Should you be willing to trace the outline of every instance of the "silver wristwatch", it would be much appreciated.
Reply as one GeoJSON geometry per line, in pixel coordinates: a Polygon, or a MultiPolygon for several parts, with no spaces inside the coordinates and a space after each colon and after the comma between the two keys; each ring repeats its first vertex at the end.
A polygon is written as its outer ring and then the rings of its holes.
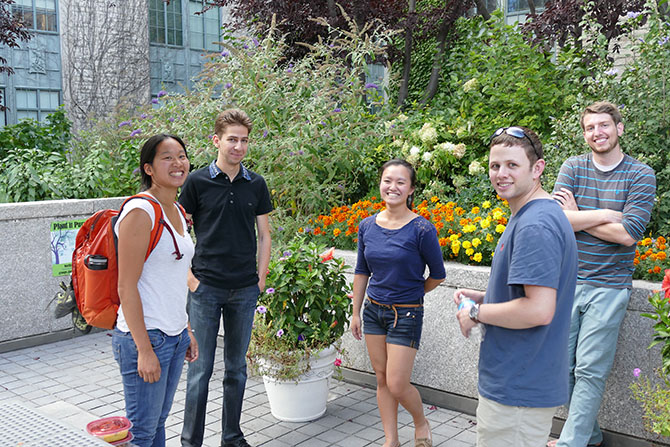
{"type": "Polygon", "coordinates": [[[478,303],[475,304],[469,308],[469,316],[474,322],[479,323],[478,315],[479,315],[480,304],[478,303]]]}

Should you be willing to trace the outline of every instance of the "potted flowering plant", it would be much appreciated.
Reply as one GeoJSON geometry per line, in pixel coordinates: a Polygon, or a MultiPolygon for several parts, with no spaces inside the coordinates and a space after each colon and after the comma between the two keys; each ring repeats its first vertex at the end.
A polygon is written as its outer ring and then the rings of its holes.
{"type": "MultiPolygon", "coordinates": [[[[646,429],[661,436],[670,437],[670,269],[666,269],[662,285],[662,290],[654,293],[649,297],[649,301],[654,309],[654,313],[643,313],[642,316],[655,320],[654,331],[654,336],[649,348],[661,343],[662,366],[658,373],[661,381],[654,385],[648,378],[640,378],[630,386],[634,398],[642,405],[644,413],[644,424],[646,429]]],[[[642,372],[637,367],[634,371],[634,376],[639,377],[642,372]]]]}
{"type": "Polygon", "coordinates": [[[283,251],[281,256],[270,262],[266,293],[261,294],[255,316],[250,345],[247,356],[252,369],[263,377],[273,415],[281,420],[301,421],[314,419],[324,413],[328,390],[327,380],[332,374],[334,366],[339,366],[342,361],[336,358],[337,344],[347,328],[352,311],[352,303],[349,296],[350,286],[345,276],[345,265],[343,261],[334,257],[334,248],[329,249],[296,237],[283,251]],[[302,406],[308,401],[314,403],[316,395],[323,395],[323,402],[308,415],[299,415],[284,404],[273,405],[273,397],[280,387],[287,389],[288,397],[302,406]],[[313,384],[305,399],[297,398],[297,387],[300,382],[313,384]]]}

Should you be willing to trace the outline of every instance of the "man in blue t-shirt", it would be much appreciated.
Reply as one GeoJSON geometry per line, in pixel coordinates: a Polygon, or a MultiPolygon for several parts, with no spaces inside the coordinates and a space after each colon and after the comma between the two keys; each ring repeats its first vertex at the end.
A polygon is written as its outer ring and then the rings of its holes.
{"type": "Polygon", "coordinates": [[[479,402],[477,410],[477,447],[536,447],[545,445],[556,409],[568,400],[568,359],[567,350],[570,316],[577,275],[577,252],[574,232],[561,208],[541,186],[540,178],[545,166],[541,142],[535,133],[523,126],[497,129],[491,138],[489,160],[489,178],[498,195],[508,202],[512,215],[496,247],[487,292],[465,289],[455,290],[454,299],[458,305],[465,296],[476,303],[469,307],[464,306],[457,314],[462,333],[466,336],[480,322],[483,327],[479,363],[479,402]]]}
{"type": "Polygon", "coordinates": [[[619,329],[626,312],[631,292],[636,242],[642,238],[650,218],[654,202],[656,186],[655,174],[649,166],[623,153],[619,141],[624,129],[621,115],[617,106],[604,100],[590,105],[582,113],[580,122],[585,141],[592,151],[564,161],[554,187],[554,196],[564,210],[575,232],[579,251],[578,283],[574,300],[569,341],[570,371],[569,381],[570,389],[569,414],[558,442],[550,441],[548,446],[569,447],[601,446],[604,439],[597,420],[606,381],[614,361],[619,329]]]}
{"type": "Polygon", "coordinates": [[[217,117],[213,142],[218,151],[216,159],[207,166],[189,175],[178,200],[192,217],[197,241],[189,279],[188,311],[191,325],[199,346],[199,358],[188,367],[184,422],[181,438],[182,447],[199,447],[203,444],[209,383],[212,374],[220,320],[223,319],[224,363],[221,447],[249,447],[240,428],[240,419],[247,375],[246,368],[246,354],[250,340],[253,318],[259,293],[264,287],[270,257],[271,243],[268,214],[272,209],[269,192],[263,177],[249,170],[241,163],[247,152],[252,122],[245,112],[234,108],[223,112],[217,117]]]}

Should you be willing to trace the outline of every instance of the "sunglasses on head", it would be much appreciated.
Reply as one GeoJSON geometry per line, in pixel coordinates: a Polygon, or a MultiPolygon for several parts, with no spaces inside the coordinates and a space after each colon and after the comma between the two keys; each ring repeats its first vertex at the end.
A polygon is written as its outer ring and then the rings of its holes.
{"type": "Polygon", "coordinates": [[[520,139],[526,138],[530,143],[536,155],[541,158],[538,153],[537,149],[534,144],[531,138],[526,134],[522,128],[514,126],[510,127],[502,127],[498,129],[494,132],[490,138],[489,143],[496,137],[497,137],[504,133],[513,137],[520,139]]]}

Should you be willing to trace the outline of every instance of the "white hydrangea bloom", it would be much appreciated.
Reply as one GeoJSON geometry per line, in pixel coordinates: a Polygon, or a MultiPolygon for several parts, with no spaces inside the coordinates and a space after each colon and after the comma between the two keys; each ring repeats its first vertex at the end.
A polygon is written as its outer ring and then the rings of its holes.
{"type": "Polygon", "coordinates": [[[432,153],[430,152],[425,152],[422,156],[422,160],[426,162],[430,161],[432,157],[432,153]]]}
{"type": "Polygon", "coordinates": [[[462,158],[465,154],[466,150],[466,148],[465,144],[462,143],[456,144],[453,149],[453,153],[456,158],[458,159],[462,158]]]}
{"type": "Polygon", "coordinates": [[[479,82],[477,78],[472,78],[464,83],[463,88],[464,92],[468,92],[472,90],[478,89],[479,85],[479,82]]]}
{"type": "Polygon", "coordinates": [[[416,146],[412,146],[409,151],[410,155],[412,155],[417,156],[420,152],[420,148],[416,146]]]}
{"type": "Polygon", "coordinates": [[[437,140],[437,130],[433,127],[431,123],[425,123],[419,131],[418,134],[419,138],[425,143],[431,144],[437,140]]]}
{"type": "Polygon", "coordinates": [[[484,168],[479,161],[475,160],[473,160],[470,164],[468,168],[468,170],[471,175],[476,175],[484,172],[484,168]]]}

